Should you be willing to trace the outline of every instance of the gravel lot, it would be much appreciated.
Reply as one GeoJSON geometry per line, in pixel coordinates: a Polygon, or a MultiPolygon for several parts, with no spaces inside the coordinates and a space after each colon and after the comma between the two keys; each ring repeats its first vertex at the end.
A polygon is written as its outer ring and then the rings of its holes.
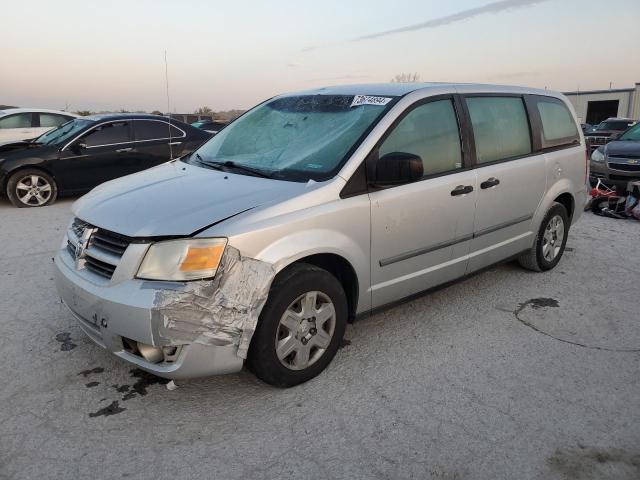
{"type": "Polygon", "coordinates": [[[587,213],[570,234],[567,252],[556,270],[543,274],[529,273],[512,264],[501,265],[449,287],[356,323],[348,332],[348,340],[328,370],[309,383],[286,391],[263,385],[248,372],[181,383],[177,390],[169,391],[162,380],[140,373],[87,340],[55,293],[51,260],[70,218],[70,199],[42,209],[17,210],[0,198],[0,348],[5,365],[0,374],[0,478],[235,478],[546,479],[640,479],[640,247],[639,222],[605,219],[587,213]]]}

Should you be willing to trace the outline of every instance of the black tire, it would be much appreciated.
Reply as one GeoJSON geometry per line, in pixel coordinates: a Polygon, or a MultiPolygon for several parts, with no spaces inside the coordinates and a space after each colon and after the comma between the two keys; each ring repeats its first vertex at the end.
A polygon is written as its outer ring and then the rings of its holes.
{"type": "Polygon", "coordinates": [[[292,265],[276,277],[270,290],[269,297],[261,313],[257,327],[251,342],[246,365],[258,378],[271,385],[282,388],[295,386],[313,378],[323,371],[332,360],[341,344],[347,323],[348,309],[346,295],[339,281],[329,272],[313,265],[301,263],[292,265]],[[333,304],[335,312],[335,321],[332,336],[329,345],[314,363],[303,369],[293,370],[283,364],[276,351],[276,338],[281,329],[280,320],[287,309],[301,296],[314,291],[325,295],[333,304]]]}
{"type": "Polygon", "coordinates": [[[566,208],[560,203],[555,202],[548,211],[542,222],[534,243],[531,249],[520,255],[518,261],[521,266],[527,269],[538,272],[550,270],[556,266],[560,260],[564,252],[568,236],[570,226],[568,214],[566,208]],[[559,251],[555,254],[554,258],[550,260],[546,258],[543,252],[543,248],[545,244],[545,233],[551,221],[551,220],[558,216],[561,218],[563,223],[564,232],[559,251]]]}
{"type": "Polygon", "coordinates": [[[10,176],[6,185],[6,194],[11,203],[18,208],[39,207],[49,205],[55,202],[58,191],[56,182],[50,175],[43,171],[38,169],[27,169],[17,171],[10,176]],[[25,186],[34,188],[34,193],[38,193],[39,197],[31,196],[25,201],[25,186]],[[37,177],[37,180],[33,186],[32,184],[37,177]]]}

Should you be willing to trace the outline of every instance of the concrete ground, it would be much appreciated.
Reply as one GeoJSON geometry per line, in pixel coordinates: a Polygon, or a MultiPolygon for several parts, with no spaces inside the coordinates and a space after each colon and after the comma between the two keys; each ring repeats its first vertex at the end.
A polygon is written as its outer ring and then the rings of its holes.
{"type": "Polygon", "coordinates": [[[0,199],[0,349],[4,363],[0,376],[0,478],[199,478],[234,479],[260,478],[519,479],[639,479],[640,471],[640,222],[599,218],[588,212],[570,233],[566,254],[556,269],[544,274],[529,273],[512,264],[502,265],[454,285],[356,323],[348,332],[348,340],[326,372],[311,382],[286,391],[260,383],[249,372],[182,383],[171,392],[160,379],[142,374],[89,342],[59,300],[53,286],[51,257],[59,246],[71,214],[69,199],[42,209],[17,210],[0,199]]]}

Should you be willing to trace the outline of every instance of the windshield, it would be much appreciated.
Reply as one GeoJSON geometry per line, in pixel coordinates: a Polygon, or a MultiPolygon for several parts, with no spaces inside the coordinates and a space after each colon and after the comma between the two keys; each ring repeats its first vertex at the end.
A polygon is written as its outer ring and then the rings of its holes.
{"type": "Polygon", "coordinates": [[[37,138],[34,142],[39,144],[50,145],[61,143],[69,139],[86,127],[94,123],[93,121],[84,119],[75,119],[63,124],[59,127],[49,131],[37,138]]]}
{"type": "Polygon", "coordinates": [[[634,126],[628,130],[618,138],[618,140],[635,141],[640,141],[640,123],[639,123],[634,126]]]}
{"type": "Polygon", "coordinates": [[[325,180],[334,176],[364,135],[371,129],[392,104],[390,97],[368,97],[348,95],[302,95],[276,98],[253,109],[229,125],[216,136],[197,150],[195,158],[202,163],[224,163],[252,169],[272,178],[295,181],[325,180]]]}
{"type": "Polygon", "coordinates": [[[625,121],[604,121],[599,124],[595,129],[599,131],[612,130],[626,130],[630,126],[631,126],[633,122],[625,121]]]}

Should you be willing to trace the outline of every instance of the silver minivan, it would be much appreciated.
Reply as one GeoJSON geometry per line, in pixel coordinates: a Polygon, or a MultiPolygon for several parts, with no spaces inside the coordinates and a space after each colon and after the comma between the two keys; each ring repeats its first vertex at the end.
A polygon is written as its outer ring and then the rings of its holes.
{"type": "Polygon", "coordinates": [[[74,216],[55,260],[57,290],[85,333],[101,347],[147,371],[166,378],[179,379],[239,371],[245,363],[260,379],[275,386],[290,387],[315,377],[330,363],[341,343],[347,322],[501,261],[516,259],[526,268],[540,272],[554,268],[562,256],[571,224],[578,219],[586,200],[587,159],[584,140],[569,102],[559,93],[526,88],[463,84],[383,84],[331,87],[274,97],[250,110],[193,153],[160,166],[100,185],[73,205],[74,216]]]}

